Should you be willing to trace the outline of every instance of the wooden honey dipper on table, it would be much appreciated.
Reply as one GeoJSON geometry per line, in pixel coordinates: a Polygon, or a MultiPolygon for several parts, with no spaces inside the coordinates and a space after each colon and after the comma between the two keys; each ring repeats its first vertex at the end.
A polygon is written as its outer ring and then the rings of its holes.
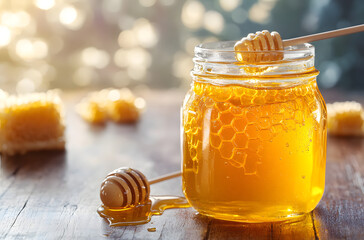
{"type": "Polygon", "coordinates": [[[124,168],[119,168],[109,173],[104,180],[101,185],[100,193],[100,197],[104,205],[111,208],[125,208],[142,204],[148,201],[150,193],[150,185],[156,183],[180,176],[181,176],[181,172],[174,172],[154,179],[150,181],[148,181],[144,174],[137,170],[132,168],[122,167],[124,168]]]}
{"type": "Polygon", "coordinates": [[[260,62],[265,61],[265,62],[281,60],[283,59],[283,52],[279,52],[285,49],[283,47],[291,46],[308,42],[312,42],[341,36],[360,32],[364,31],[364,24],[355,26],[349,27],[336,30],[319,33],[285,40],[282,41],[281,37],[279,33],[274,31],[270,33],[269,31],[265,30],[256,32],[255,34],[251,33],[246,37],[243,38],[235,44],[234,49],[236,52],[236,56],[237,60],[241,62],[252,63],[260,62]],[[265,53],[268,51],[277,51],[270,53],[265,53]]]}

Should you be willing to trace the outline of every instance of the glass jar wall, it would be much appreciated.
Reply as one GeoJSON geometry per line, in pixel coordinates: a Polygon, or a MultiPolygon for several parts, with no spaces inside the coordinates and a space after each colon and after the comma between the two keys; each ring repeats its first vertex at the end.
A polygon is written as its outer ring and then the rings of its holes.
{"type": "MultiPolygon", "coordinates": [[[[324,101],[317,87],[316,80],[318,72],[314,67],[314,47],[308,44],[291,47],[283,51],[284,57],[282,61],[270,63],[261,63],[246,65],[236,62],[233,48],[234,42],[218,42],[196,46],[191,88],[186,97],[182,108],[183,190],[186,197],[192,206],[202,214],[220,219],[247,222],[281,221],[300,216],[314,209],[320,200],[324,191],[326,151],[326,109],[324,101]]],[[[259,55],[270,54],[267,52],[255,52],[259,55]]]]}

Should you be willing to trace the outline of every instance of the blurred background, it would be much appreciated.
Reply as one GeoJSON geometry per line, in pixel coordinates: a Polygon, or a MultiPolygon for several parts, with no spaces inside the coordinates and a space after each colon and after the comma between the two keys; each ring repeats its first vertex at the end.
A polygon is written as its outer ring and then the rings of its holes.
{"type": "MultiPolygon", "coordinates": [[[[190,82],[189,73],[192,67],[193,47],[202,42],[222,40],[237,40],[251,32],[265,29],[278,31],[284,39],[364,23],[364,4],[362,0],[306,0],[136,0],[0,0],[0,87],[6,91],[22,93],[45,90],[50,88],[75,89],[113,87],[122,87],[154,89],[186,88],[190,82]]],[[[357,90],[364,89],[364,33],[316,42],[316,66],[322,72],[319,76],[319,85],[321,89],[330,89],[357,90]]]]}

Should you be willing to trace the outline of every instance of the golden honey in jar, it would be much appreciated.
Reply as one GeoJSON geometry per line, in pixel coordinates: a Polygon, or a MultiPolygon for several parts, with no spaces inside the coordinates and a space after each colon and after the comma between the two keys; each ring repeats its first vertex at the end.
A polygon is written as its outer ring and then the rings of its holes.
{"type": "MultiPolygon", "coordinates": [[[[282,51],[284,58],[275,62],[244,63],[235,61],[234,42],[218,42],[199,45],[195,49],[194,65],[191,87],[183,103],[182,118],[183,191],[190,204],[201,214],[220,219],[245,222],[258,222],[279,221],[293,219],[313,210],[323,196],[325,181],[326,145],[326,106],[317,86],[316,79],[318,72],[314,66],[314,46],[307,44],[289,47],[282,51]]],[[[257,52],[253,54],[269,54],[269,52],[257,52]]]]}

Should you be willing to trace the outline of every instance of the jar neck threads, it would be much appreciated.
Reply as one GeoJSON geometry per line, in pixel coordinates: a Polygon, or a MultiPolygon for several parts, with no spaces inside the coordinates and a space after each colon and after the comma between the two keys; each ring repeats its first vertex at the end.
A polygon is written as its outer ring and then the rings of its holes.
{"type": "MultiPolygon", "coordinates": [[[[236,53],[233,48],[235,41],[228,41],[226,42],[218,42],[202,44],[195,47],[194,67],[191,73],[193,80],[209,82],[212,84],[223,85],[229,84],[250,85],[256,85],[259,81],[259,85],[273,86],[280,85],[287,86],[292,84],[296,85],[314,78],[320,73],[314,68],[314,47],[310,44],[304,44],[295,46],[291,46],[279,52],[284,55],[284,59],[280,61],[269,62],[249,63],[245,64],[236,60],[236,53]]],[[[260,52],[245,52],[242,54],[251,54],[260,55],[261,60],[265,54],[272,54],[272,52],[258,51],[260,52]]]]}

